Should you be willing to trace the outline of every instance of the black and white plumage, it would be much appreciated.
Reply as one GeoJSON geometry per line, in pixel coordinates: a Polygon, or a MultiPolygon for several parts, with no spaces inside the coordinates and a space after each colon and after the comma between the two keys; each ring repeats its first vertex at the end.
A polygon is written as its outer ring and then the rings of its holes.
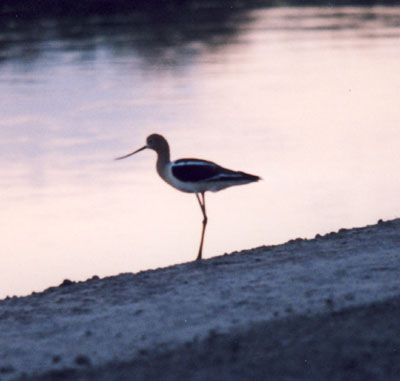
{"type": "Polygon", "coordinates": [[[195,193],[203,214],[203,227],[197,260],[201,259],[202,255],[202,250],[207,219],[205,204],[205,192],[210,191],[215,192],[229,187],[259,181],[260,177],[243,172],[230,170],[220,166],[213,162],[209,161],[190,158],[186,159],[181,159],[171,162],[170,159],[170,152],[168,143],[163,136],[156,134],[152,134],[147,138],[145,146],[127,155],[117,158],[118,159],[123,159],[132,155],[145,149],[153,149],[157,154],[157,171],[162,179],[175,188],[181,191],[191,193],[195,193]]]}
{"type": "Polygon", "coordinates": [[[209,161],[189,158],[191,159],[180,159],[170,163],[169,165],[170,177],[175,179],[173,181],[176,188],[185,192],[199,193],[209,191],[215,192],[231,186],[249,183],[250,182],[258,181],[259,177],[242,172],[229,170],[220,166],[213,162],[209,161]]]}

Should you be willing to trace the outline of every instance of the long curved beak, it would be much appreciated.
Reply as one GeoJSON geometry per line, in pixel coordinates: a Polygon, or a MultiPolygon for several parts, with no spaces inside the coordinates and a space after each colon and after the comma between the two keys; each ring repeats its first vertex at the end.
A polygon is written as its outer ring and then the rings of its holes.
{"type": "Polygon", "coordinates": [[[143,146],[143,147],[133,152],[123,156],[117,158],[114,160],[119,160],[124,159],[137,153],[143,150],[148,148],[147,146],[143,146]]]}

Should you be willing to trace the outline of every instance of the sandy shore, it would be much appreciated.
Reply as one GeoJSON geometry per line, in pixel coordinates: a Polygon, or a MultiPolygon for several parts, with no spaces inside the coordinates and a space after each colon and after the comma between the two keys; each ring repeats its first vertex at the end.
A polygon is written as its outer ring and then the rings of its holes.
{"type": "Polygon", "coordinates": [[[400,219],[362,228],[343,230],[310,240],[294,240],[282,245],[258,248],[215,258],[198,263],[188,263],[167,268],[77,283],[65,281],[62,286],[22,298],[11,298],[0,301],[0,380],[26,379],[43,380],[155,380],[222,380],[400,380],[400,219]]]}

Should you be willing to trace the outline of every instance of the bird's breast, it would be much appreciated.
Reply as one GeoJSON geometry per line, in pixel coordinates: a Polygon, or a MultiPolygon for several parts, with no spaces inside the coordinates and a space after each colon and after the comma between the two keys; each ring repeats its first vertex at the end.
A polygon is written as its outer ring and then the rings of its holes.
{"type": "Polygon", "coordinates": [[[157,171],[160,177],[167,183],[176,189],[185,192],[194,193],[199,192],[201,192],[195,189],[194,189],[192,185],[181,181],[174,176],[172,172],[172,164],[174,163],[169,163],[166,165],[162,167],[164,168],[158,168],[157,166],[157,171]]]}

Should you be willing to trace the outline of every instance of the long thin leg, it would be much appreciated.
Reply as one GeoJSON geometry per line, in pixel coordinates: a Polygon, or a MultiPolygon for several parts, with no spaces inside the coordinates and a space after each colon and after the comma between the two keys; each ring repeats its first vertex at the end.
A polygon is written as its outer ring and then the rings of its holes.
{"type": "Polygon", "coordinates": [[[202,231],[201,238],[198,255],[196,259],[197,260],[201,260],[202,258],[202,251],[204,238],[205,232],[206,227],[208,219],[206,214],[205,199],[204,192],[201,193],[202,198],[202,202],[197,192],[196,195],[196,196],[200,206],[201,210],[203,214],[203,226],[202,231]]]}

